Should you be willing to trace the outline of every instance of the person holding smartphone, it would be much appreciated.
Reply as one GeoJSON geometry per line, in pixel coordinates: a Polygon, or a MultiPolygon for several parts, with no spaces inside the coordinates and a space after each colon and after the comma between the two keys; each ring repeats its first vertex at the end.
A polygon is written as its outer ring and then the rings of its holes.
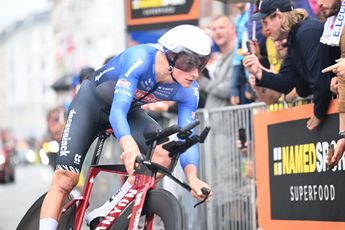
{"type": "Polygon", "coordinates": [[[319,41],[323,31],[323,23],[319,21],[309,18],[307,12],[302,9],[294,9],[291,0],[261,0],[259,6],[258,12],[252,16],[252,20],[261,20],[267,34],[271,37],[273,41],[281,41],[287,38],[287,54],[283,61],[282,65],[278,74],[271,73],[262,69],[258,58],[254,55],[249,54],[245,56],[243,63],[245,67],[255,78],[255,85],[276,90],[287,95],[295,86],[298,96],[305,97],[312,95],[314,104],[313,114],[307,122],[306,126],[309,130],[313,130],[320,125],[326,114],[332,94],[329,88],[330,82],[333,75],[330,73],[321,73],[322,69],[332,64],[332,56],[339,53],[331,47],[320,43],[319,41]]]}

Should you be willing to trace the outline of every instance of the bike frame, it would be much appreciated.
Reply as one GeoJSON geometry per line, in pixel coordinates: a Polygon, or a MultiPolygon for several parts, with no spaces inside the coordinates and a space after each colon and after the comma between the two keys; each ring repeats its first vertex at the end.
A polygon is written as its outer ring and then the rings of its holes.
{"type": "MultiPolygon", "coordinates": [[[[132,211],[132,215],[129,226],[129,229],[134,229],[138,222],[141,215],[141,211],[143,208],[145,199],[148,191],[154,188],[155,182],[154,176],[143,175],[135,175],[135,182],[133,186],[117,204],[99,224],[97,229],[109,229],[122,212],[124,210],[134,201],[134,205],[132,211]]],[[[125,170],[123,165],[101,165],[99,166],[91,166],[87,178],[87,183],[85,184],[83,193],[81,197],[74,198],[74,199],[65,205],[64,210],[68,209],[70,207],[77,202],[79,202],[76,212],[75,223],[74,228],[79,229],[81,228],[84,217],[88,204],[88,202],[94,182],[95,178],[99,172],[108,172],[120,174],[126,174],[125,170]]],[[[152,226],[152,219],[145,226],[152,226]]]]}
{"type": "MultiPolygon", "coordinates": [[[[191,190],[190,186],[172,175],[173,168],[175,167],[178,157],[178,155],[172,159],[169,169],[149,161],[144,161],[136,167],[134,175],[135,179],[134,185],[108,214],[98,225],[96,229],[109,229],[125,209],[134,201],[128,229],[137,229],[138,224],[144,205],[148,191],[155,188],[156,174],[159,171],[166,175],[189,191],[191,190]]],[[[94,182],[95,179],[99,172],[105,172],[128,175],[124,165],[120,164],[104,165],[98,165],[105,140],[111,135],[112,130],[108,130],[104,133],[100,134],[95,150],[93,158],[87,176],[82,195],[79,197],[74,198],[64,206],[63,211],[64,212],[78,202],[75,219],[74,229],[78,230],[81,229],[82,223],[88,204],[94,182]]],[[[150,160],[158,141],[153,141],[149,146],[149,149],[145,159],[150,160]]],[[[145,229],[151,230],[153,226],[153,214],[152,216],[146,217],[145,229]]]]}

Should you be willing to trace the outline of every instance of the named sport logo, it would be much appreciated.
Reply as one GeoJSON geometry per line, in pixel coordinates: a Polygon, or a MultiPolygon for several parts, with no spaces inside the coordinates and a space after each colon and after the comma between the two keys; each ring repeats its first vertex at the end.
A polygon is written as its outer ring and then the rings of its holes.
{"type": "MultiPolygon", "coordinates": [[[[327,171],[327,161],[328,149],[331,144],[335,145],[335,141],[330,142],[324,141],[323,142],[300,144],[298,145],[293,145],[278,147],[273,147],[273,175],[278,176],[294,174],[311,173],[319,173],[327,171]]],[[[333,168],[332,171],[345,171],[345,161],[343,157],[339,162],[338,165],[333,168]]]]}
{"type": "Polygon", "coordinates": [[[344,156],[332,170],[327,167],[328,150],[331,145],[335,145],[337,139],[336,132],[332,131],[329,127],[339,127],[337,116],[329,116],[324,122],[322,129],[312,132],[305,128],[306,119],[297,120],[272,124],[267,126],[268,136],[269,166],[269,177],[271,212],[271,216],[272,220],[306,220],[329,221],[345,221],[345,211],[339,211],[335,216],[333,210],[344,210],[340,207],[345,201],[345,197],[341,194],[345,194],[345,163],[344,156]]]}

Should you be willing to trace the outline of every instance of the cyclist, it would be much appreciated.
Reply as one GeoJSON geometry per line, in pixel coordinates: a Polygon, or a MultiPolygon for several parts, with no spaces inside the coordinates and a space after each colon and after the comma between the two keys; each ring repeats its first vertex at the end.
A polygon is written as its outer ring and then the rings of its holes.
{"type": "MultiPolygon", "coordinates": [[[[40,220],[40,229],[56,229],[64,200],[77,183],[82,165],[87,151],[99,131],[111,127],[123,151],[121,158],[130,176],[134,173],[134,164],[136,156],[146,152],[147,147],[143,135],[144,131],[160,129],[159,125],[140,107],[144,104],[159,101],[176,101],[178,105],[178,125],[184,126],[193,121],[199,98],[199,91],[196,81],[208,61],[211,50],[209,37],[198,27],[190,25],[180,25],[168,31],[159,38],[157,44],[144,44],[129,48],[112,59],[105,65],[95,72],[89,80],[84,80],[77,95],[71,103],[62,137],[56,169],[53,176],[51,185],[42,205],[40,220]]],[[[180,161],[188,180],[194,197],[200,200],[204,198],[200,188],[210,186],[197,177],[197,168],[199,155],[197,146],[193,146],[181,155],[180,161]]],[[[135,177],[131,176],[122,187],[119,192],[87,218],[89,223],[93,218],[107,214],[110,210],[114,206],[131,187],[135,177]]],[[[153,156],[153,162],[168,166],[170,162],[169,154],[159,145],[153,156]]]]}

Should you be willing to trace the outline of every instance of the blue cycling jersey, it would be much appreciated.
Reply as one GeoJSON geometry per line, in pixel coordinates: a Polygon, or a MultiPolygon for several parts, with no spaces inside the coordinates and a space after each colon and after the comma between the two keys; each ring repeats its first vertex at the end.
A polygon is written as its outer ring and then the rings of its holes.
{"type": "MultiPolygon", "coordinates": [[[[129,48],[122,53],[113,58],[96,73],[94,81],[98,85],[108,82],[115,82],[115,89],[110,93],[114,93],[112,102],[109,120],[115,135],[119,141],[122,136],[131,134],[127,118],[127,114],[131,106],[139,106],[148,103],[160,101],[176,101],[178,104],[178,125],[182,127],[195,120],[195,113],[197,109],[199,97],[198,83],[194,81],[189,88],[185,88],[175,82],[171,83],[157,83],[155,73],[155,59],[157,51],[163,51],[162,45],[156,44],[145,44],[129,48]],[[144,95],[150,92],[147,96],[144,95]]],[[[198,147],[195,145],[181,155],[180,161],[183,168],[189,164],[198,165],[199,158],[198,147]]]]}

